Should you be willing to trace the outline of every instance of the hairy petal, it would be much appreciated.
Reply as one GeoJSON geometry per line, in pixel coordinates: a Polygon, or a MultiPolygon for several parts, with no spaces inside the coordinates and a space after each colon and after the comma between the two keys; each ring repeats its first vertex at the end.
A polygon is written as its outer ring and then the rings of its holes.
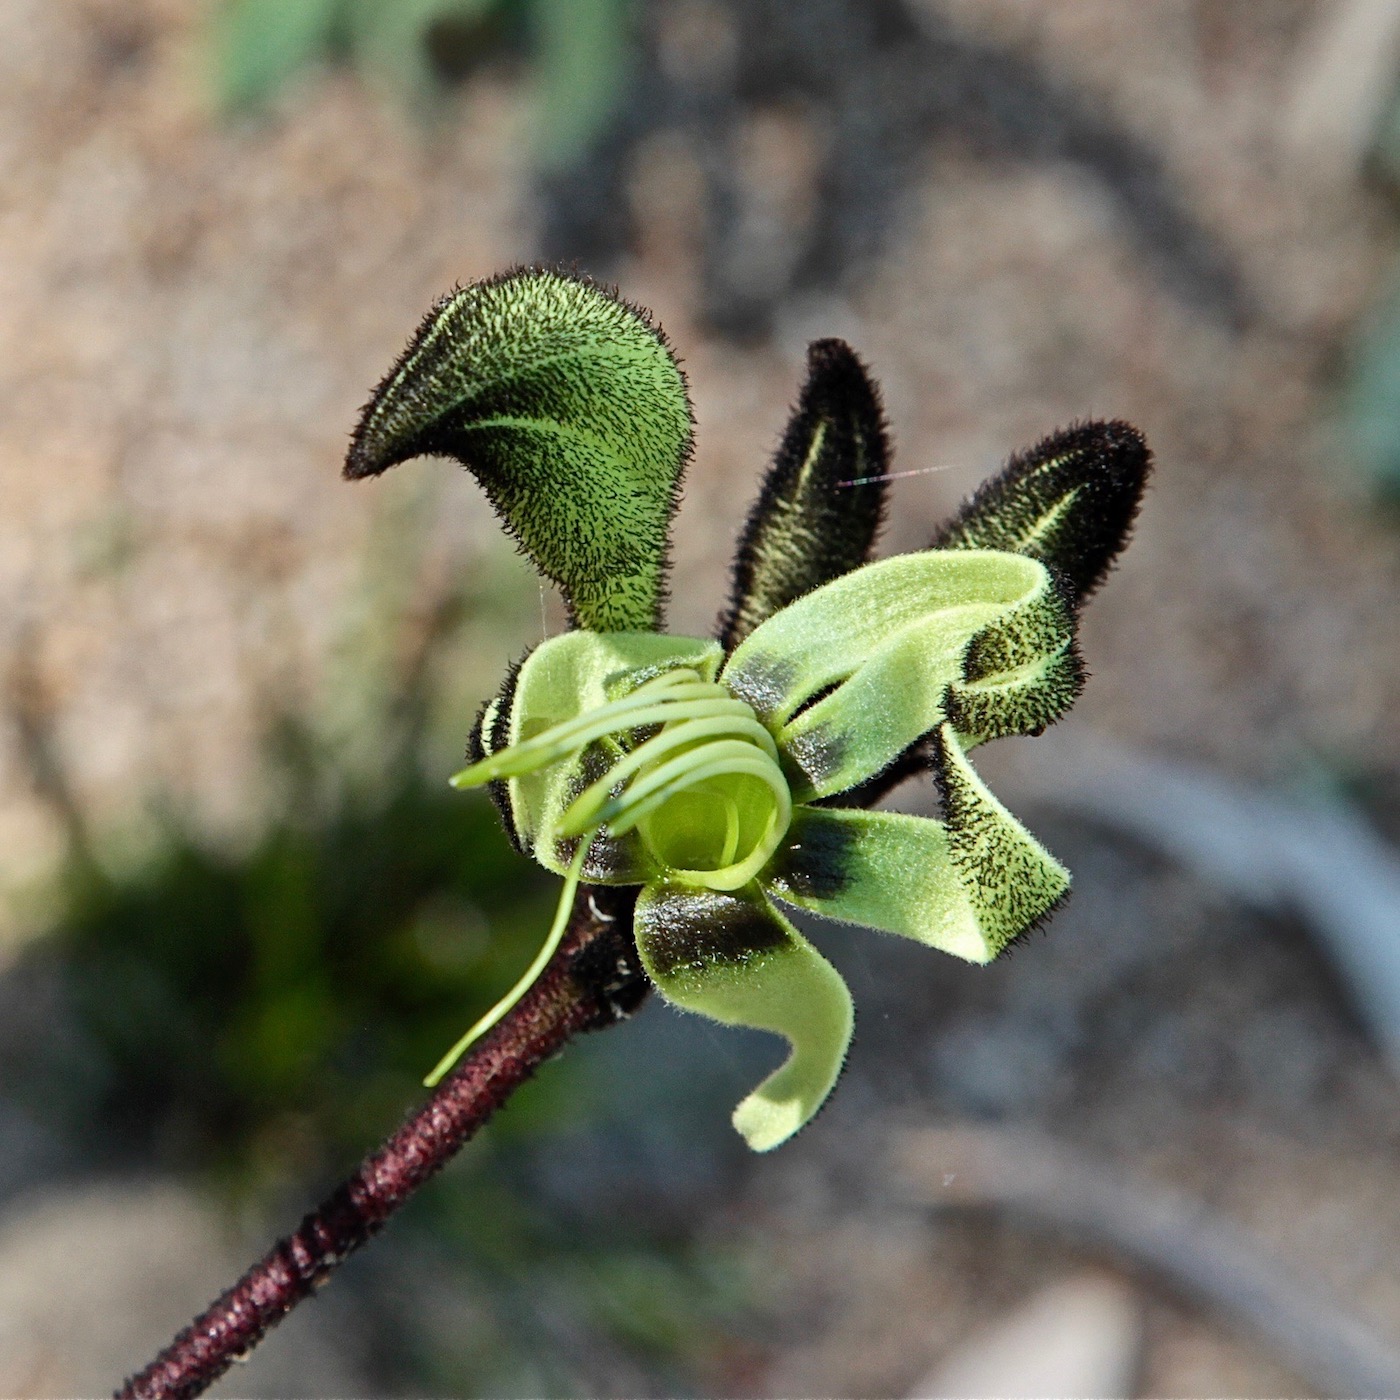
{"type": "Polygon", "coordinates": [[[691,442],[692,417],[684,379],[671,351],[647,314],[590,282],[542,269],[520,269],[457,290],[437,303],[363,411],[347,457],[345,476],[363,478],[422,454],[454,457],[476,475],[505,524],[540,570],[560,585],[576,623],[598,631],[646,630],[660,625],[669,527],[691,442]]]}
{"type": "Polygon", "coordinates": [[[1140,431],[1124,421],[1084,423],[1050,435],[1030,450],[1014,455],[1001,473],[985,482],[931,541],[935,549],[991,549],[1017,552],[1043,561],[1064,579],[1070,601],[1077,606],[1099,586],[1130,535],[1151,466],[1151,454],[1140,431]]]}
{"type": "Polygon", "coordinates": [[[1073,617],[1044,566],[1022,555],[989,551],[931,551],[870,564],[820,588],[761,625],[728,659],[721,678],[735,694],[749,703],[774,733],[800,802],[848,791],[878,774],[944,719],[949,686],[970,681],[982,684],[978,737],[1039,726],[1059,714],[1074,692],[1049,662],[1072,646],[1073,617]],[[1054,682],[1054,694],[1036,698],[1035,687],[1054,682]],[[1004,717],[997,714],[998,694],[1006,700],[1004,717]]]}
{"type": "MultiPolygon", "coordinates": [[[[466,755],[468,764],[475,764],[508,745],[507,729],[522,661],[511,665],[496,695],[482,704],[468,737],[466,755]]],[[[518,829],[508,784],[503,780],[494,780],[486,785],[488,794],[502,821],[511,844],[522,854],[529,854],[518,829]]]]}
{"type": "Polygon", "coordinates": [[[1049,584],[1043,568],[1019,555],[984,551],[946,552],[928,551],[887,559],[846,574],[811,593],[762,624],[729,657],[721,675],[734,693],[749,703],[766,723],[780,727],[818,693],[849,678],[859,667],[910,628],[924,625],[932,617],[947,615],[951,634],[959,635],[958,658],[972,636],[1011,605],[1049,584]]]}
{"type": "Polygon", "coordinates": [[[949,859],[976,914],[992,955],[1043,921],[1067,895],[1070,884],[1070,874],[995,797],[972,768],[954,731],[945,723],[932,737],[932,769],[941,802],[949,859]]]}
{"type": "Polygon", "coordinates": [[[1037,734],[1067,711],[1084,688],[1085,672],[1076,644],[1076,617],[1059,574],[1050,576],[1047,586],[1033,591],[1004,611],[970,640],[963,655],[961,676],[950,684],[945,699],[946,716],[968,745],[1016,734],[1037,734]]]}
{"type": "Polygon", "coordinates": [[[807,802],[846,792],[884,770],[919,739],[944,720],[946,688],[961,674],[961,659],[970,634],[986,616],[986,609],[964,608],[947,609],[906,628],[857,667],[849,677],[778,730],[779,746],[797,801],[807,802]]]}
{"type": "Polygon", "coordinates": [[[719,633],[724,648],[730,651],[763,621],[814,589],[867,562],[882,521],[890,450],[878,390],[858,357],[842,340],[813,341],[808,350],[808,377],[740,539],[735,563],[731,602],[719,633]]]}
{"type": "MultiPolygon", "coordinates": [[[[765,887],[781,900],[824,916],[902,936],[975,963],[985,963],[1053,906],[1068,885],[1064,870],[1000,807],[981,819],[1009,825],[1000,837],[1003,847],[1024,846],[1043,863],[1034,883],[1041,892],[1039,909],[1026,917],[1035,901],[1023,896],[1017,914],[1022,926],[1014,929],[972,863],[955,861],[953,853],[961,837],[938,820],[896,813],[814,808],[799,809],[786,845],[763,878],[765,887]]],[[[959,820],[968,820],[965,807],[959,820]]]]}
{"type": "Polygon", "coordinates": [[[726,893],[675,886],[645,888],[637,901],[634,927],[644,969],[663,996],[677,1006],[724,1023],[778,1033],[792,1044],[788,1059],[737,1106],[733,1124],[755,1151],[768,1151],[789,1138],[818,1112],[839,1076],[852,1033],[854,1013],[849,991],[839,974],[768,901],[755,885],[726,893]]]}

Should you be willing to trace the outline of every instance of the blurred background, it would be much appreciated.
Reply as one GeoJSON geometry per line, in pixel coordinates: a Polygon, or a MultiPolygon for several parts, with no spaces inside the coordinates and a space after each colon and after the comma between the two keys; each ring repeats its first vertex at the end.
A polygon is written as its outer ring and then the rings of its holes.
{"type": "MultiPolygon", "coordinates": [[[[777,1049],[648,1003],[634,1020],[553,1062],[439,1181],[231,1378],[221,1394],[1229,1394],[1382,1393],[1400,1333],[1400,5],[1386,0],[650,0],[63,0],[0,1],[0,1149],[0,1394],[99,1393],[137,1366],[392,1129],[440,1052],[515,979],[542,937],[556,891],[509,849],[486,805],[445,789],[478,704],[525,646],[563,627],[559,604],[511,549],[467,474],[428,462],[352,488],[337,473],[355,413],[437,294],[521,260],[574,260],[655,310],[687,365],[700,426],[675,542],[672,630],[704,634],[722,605],[733,539],[794,397],[809,338],[847,337],[882,381],[898,455],[891,514],[883,548],[909,550],[1011,451],[1084,416],[1127,417],[1148,434],[1159,468],[1131,550],[1085,618],[1091,686],[1065,724],[978,755],[996,790],[1076,872],[1071,903],[1009,959],[979,970],[855,929],[812,931],[852,984],[860,1020],[846,1079],[821,1119],[773,1158],[746,1157],[726,1118],[777,1049]]],[[[893,803],[928,811],[929,785],[912,782],[893,803]]]]}

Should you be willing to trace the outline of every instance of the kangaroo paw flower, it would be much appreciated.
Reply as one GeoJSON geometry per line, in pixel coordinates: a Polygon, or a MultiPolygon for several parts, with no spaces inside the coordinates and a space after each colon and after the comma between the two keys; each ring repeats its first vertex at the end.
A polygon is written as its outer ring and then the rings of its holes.
{"type": "MultiPolygon", "coordinates": [[[[867,563],[880,524],[889,447],[877,390],[855,354],[838,340],[812,346],[808,380],[744,531],[719,641],[659,633],[669,523],[690,442],[690,408],[679,369],[649,317],[589,283],[544,270],[523,270],[460,290],[437,305],[365,410],[346,470],[361,477],[423,452],[447,453],[468,464],[540,570],[561,584],[578,628],[534,648],[481,712],[457,787],[489,786],[517,846],[567,880],[560,914],[536,964],[548,960],[576,881],[640,887],[633,927],[643,967],[660,994],[681,1009],[785,1037],[789,1057],[735,1109],[734,1126],[760,1152],[778,1146],[818,1113],[838,1078],[854,1026],[851,997],[839,974],[790,923],[779,903],[912,940],[984,964],[1048,915],[1068,893],[1070,874],[988,790],[968,761],[978,743],[1039,732],[1069,709],[1085,682],[1076,637],[1079,611],[1127,540],[1151,462],[1141,435],[1125,423],[1083,423],[1014,458],[918,553],[867,563]],[[942,807],[940,819],[863,809],[888,774],[931,769],[942,807]]],[[[474,1027],[436,1072],[509,1006],[509,998],[474,1027]]]]}

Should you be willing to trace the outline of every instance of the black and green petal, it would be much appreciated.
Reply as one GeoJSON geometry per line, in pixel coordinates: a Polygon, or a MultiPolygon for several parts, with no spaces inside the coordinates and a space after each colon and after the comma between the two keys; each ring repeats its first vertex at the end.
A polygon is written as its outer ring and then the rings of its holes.
{"type": "MultiPolygon", "coordinates": [[[[496,696],[483,702],[468,738],[466,753],[468,764],[476,764],[507,746],[509,718],[513,707],[515,691],[523,660],[510,666],[496,696]]],[[[518,831],[508,786],[504,781],[496,780],[487,784],[487,792],[501,819],[509,840],[519,853],[528,854],[518,831]]]]}
{"type": "Polygon", "coordinates": [[[720,629],[720,641],[729,652],[762,622],[816,588],[867,562],[882,522],[890,450],[879,392],[858,356],[840,339],[813,341],[808,351],[807,380],[738,543],[730,604],[720,629]]]}
{"type": "Polygon", "coordinates": [[[824,916],[902,936],[975,963],[986,963],[1050,912],[1069,890],[1069,874],[981,784],[946,729],[937,744],[945,768],[945,820],[896,813],[805,807],[796,811],[787,843],[764,877],[765,887],[781,900],[824,916]]]}
{"type": "Polygon", "coordinates": [[[971,766],[951,726],[944,725],[933,735],[933,773],[941,802],[949,861],[963,887],[976,902],[980,926],[993,955],[1043,921],[1069,893],[1070,873],[1043,848],[988,789],[971,766]]]}
{"type": "Polygon", "coordinates": [[[662,884],[642,890],[633,919],[637,944],[646,973],[667,1001],[720,1022],[780,1034],[791,1043],[788,1059],[739,1104],[732,1118],[735,1127],[755,1151],[768,1151],[787,1140],[813,1117],[828,1097],[841,1071],[853,1031],[854,1011],[849,991],[839,974],[769,901],[756,886],[725,892],[662,884]]]}
{"type": "Polygon", "coordinates": [[[933,538],[932,548],[943,550],[991,549],[1018,552],[1043,561],[1063,579],[1070,602],[1077,607],[1098,588],[1130,535],[1151,467],[1151,454],[1141,433],[1127,422],[1087,422],[1050,435],[1028,451],[1015,454],[1000,473],[983,484],[933,538]]]}
{"type": "Polygon", "coordinates": [[[1047,722],[1072,698],[1078,674],[1073,655],[1073,617],[1045,566],[1021,554],[972,551],[926,551],[870,564],[811,593],[758,627],[727,661],[720,678],[772,729],[799,803],[817,800],[854,789],[877,775],[946,719],[949,694],[954,694],[981,729],[968,732],[971,742],[1047,722]]]}
{"type": "Polygon", "coordinates": [[[1076,617],[1061,574],[1047,574],[1045,585],[1029,592],[971,637],[962,657],[962,676],[950,684],[943,701],[947,718],[970,745],[1016,734],[1037,734],[1067,712],[1082,691],[1085,675],[1076,640],[1076,617]]]}
{"type": "Polygon", "coordinates": [[[520,269],[458,290],[437,302],[363,411],[347,456],[345,475],[362,479],[424,453],[451,456],[473,471],[508,528],[541,572],[560,585],[575,622],[597,631],[640,631],[659,626],[664,598],[669,528],[693,433],[687,388],[675,357],[647,314],[591,282],[544,269],[520,269]]]}

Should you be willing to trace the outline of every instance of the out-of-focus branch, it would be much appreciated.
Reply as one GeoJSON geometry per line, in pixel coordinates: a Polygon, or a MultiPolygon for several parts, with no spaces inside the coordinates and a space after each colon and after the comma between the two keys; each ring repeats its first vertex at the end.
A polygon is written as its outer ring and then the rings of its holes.
{"type": "Polygon", "coordinates": [[[1285,908],[1302,915],[1334,966],[1355,1007],[1395,1071],[1400,1073],[1400,853],[1357,811],[1336,797],[1303,797],[1252,790],[1217,773],[1147,752],[1136,752],[1098,737],[1065,737],[1052,746],[1027,746],[1006,786],[1017,796],[1080,813],[1144,840],[1239,900],[1265,908],[1285,908]]]}
{"type": "Polygon", "coordinates": [[[1196,1203],[1088,1160],[1039,1134],[1023,1131],[961,1128],[918,1131],[898,1140],[894,1164],[919,1204],[1006,1212],[1108,1253],[1115,1261],[1242,1326],[1324,1394],[1379,1397],[1400,1395],[1400,1353],[1331,1301],[1291,1279],[1287,1266],[1271,1260],[1242,1232],[1196,1203]]]}
{"type": "Polygon", "coordinates": [[[635,890],[582,887],[563,944],[537,983],[379,1151],[365,1159],[357,1171],[188,1327],[161,1354],[117,1391],[122,1400],[172,1400],[199,1395],[297,1305],[327,1280],[337,1265],[374,1235],[420,1186],[441,1169],[522,1083],[578,1033],[607,1027],[622,1019],[639,1004],[647,989],[630,932],[635,890]]]}

